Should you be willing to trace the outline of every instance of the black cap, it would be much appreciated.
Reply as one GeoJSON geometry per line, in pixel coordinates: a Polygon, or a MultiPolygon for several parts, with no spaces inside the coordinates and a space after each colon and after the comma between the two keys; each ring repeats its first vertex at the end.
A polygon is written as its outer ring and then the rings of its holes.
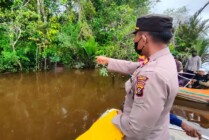
{"type": "Polygon", "coordinates": [[[156,14],[153,14],[149,15],[141,17],[138,18],[137,21],[135,29],[135,31],[131,32],[134,34],[139,31],[155,32],[172,31],[172,24],[173,18],[168,16],[156,14]]]}

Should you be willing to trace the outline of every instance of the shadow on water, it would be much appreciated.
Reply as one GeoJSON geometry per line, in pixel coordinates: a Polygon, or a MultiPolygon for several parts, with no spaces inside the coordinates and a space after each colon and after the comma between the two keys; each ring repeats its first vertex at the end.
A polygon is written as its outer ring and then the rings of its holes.
{"type": "MultiPolygon", "coordinates": [[[[0,75],[0,139],[5,140],[73,140],[80,134],[87,130],[92,123],[107,109],[112,108],[119,108],[124,99],[125,94],[124,87],[124,82],[126,78],[120,76],[110,77],[102,77],[98,75],[99,72],[91,70],[68,70],[70,71],[58,72],[51,71],[49,72],[14,74],[0,75]]],[[[184,109],[178,109],[179,104],[175,104],[173,110],[174,112],[183,117],[188,119],[189,115],[185,115],[186,112],[198,113],[202,110],[197,108],[194,112],[192,108],[188,111],[189,107],[183,105],[184,109]],[[179,111],[184,113],[182,115],[179,111]]],[[[208,128],[209,124],[208,111],[203,111],[206,113],[200,114],[206,121],[203,123],[197,119],[195,122],[200,123],[202,127],[208,128]]]]}

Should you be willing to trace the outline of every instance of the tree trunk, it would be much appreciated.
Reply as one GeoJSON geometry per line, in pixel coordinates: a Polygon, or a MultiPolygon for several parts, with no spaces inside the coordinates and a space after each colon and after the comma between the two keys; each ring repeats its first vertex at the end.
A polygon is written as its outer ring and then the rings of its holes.
{"type": "MultiPolygon", "coordinates": [[[[12,21],[10,26],[9,33],[10,35],[11,33],[13,37],[10,40],[11,46],[14,54],[16,55],[16,47],[15,49],[16,44],[20,38],[22,33],[21,29],[20,28],[20,27],[15,26],[13,21],[12,21]],[[14,38],[14,37],[16,34],[16,38],[14,38]]],[[[22,70],[22,66],[21,62],[17,59],[16,61],[19,66],[20,70],[21,72],[22,70]]]]}
{"type": "Polygon", "coordinates": [[[198,16],[209,4],[209,0],[202,8],[198,10],[197,15],[198,16]]]}
{"type": "Polygon", "coordinates": [[[47,68],[47,58],[45,56],[44,61],[44,69],[46,72],[47,68]]]}
{"type": "Polygon", "coordinates": [[[78,3],[79,10],[78,11],[78,21],[80,22],[82,19],[82,6],[80,2],[78,0],[77,4],[78,3]]]}
{"type": "Polygon", "coordinates": [[[37,12],[39,16],[39,20],[41,20],[41,11],[40,8],[41,10],[40,6],[40,2],[41,1],[37,0],[37,12]]]}
{"type": "Polygon", "coordinates": [[[36,71],[40,70],[39,69],[39,60],[38,56],[39,52],[39,46],[37,46],[36,51],[36,71]]]}
{"type": "MultiPolygon", "coordinates": [[[[17,37],[15,41],[14,41],[12,45],[13,47],[13,52],[15,52],[16,54],[15,46],[17,42],[20,38],[22,33],[21,29],[18,27],[16,27],[17,33],[17,37]]],[[[22,71],[22,65],[19,60],[16,60],[19,66],[21,71],[22,71]]]]}
{"type": "Polygon", "coordinates": [[[196,19],[202,12],[209,4],[209,0],[207,3],[196,12],[192,18],[196,19]]]}
{"type": "Polygon", "coordinates": [[[43,8],[45,8],[44,4],[44,0],[39,0],[40,4],[40,10],[42,15],[43,21],[45,24],[47,21],[47,17],[46,16],[45,9],[43,8]]]}

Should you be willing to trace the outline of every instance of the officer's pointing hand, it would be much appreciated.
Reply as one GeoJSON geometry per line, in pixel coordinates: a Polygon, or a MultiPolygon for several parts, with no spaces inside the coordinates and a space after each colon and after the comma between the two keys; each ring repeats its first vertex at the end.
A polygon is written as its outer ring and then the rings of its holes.
{"type": "Polygon", "coordinates": [[[106,65],[108,64],[110,58],[103,56],[97,56],[96,58],[96,62],[99,64],[106,65]]]}

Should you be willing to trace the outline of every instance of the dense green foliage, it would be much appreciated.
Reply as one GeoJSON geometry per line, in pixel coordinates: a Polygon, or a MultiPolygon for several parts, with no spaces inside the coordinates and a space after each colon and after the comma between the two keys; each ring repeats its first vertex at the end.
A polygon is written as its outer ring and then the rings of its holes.
{"type": "MultiPolygon", "coordinates": [[[[0,72],[32,71],[45,70],[49,69],[55,66],[67,66],[71,68],[91,68],[95,67],[94,59],[96,55],[104,55],[116,58],[132,60],[136,60],[137,56],[133,48],[133,37],[127,34],[132,31],[135,25],[135,21],[137,17],[148,13],[150,5],[156,3],[156,1],[148,0],[63,0],[0,0],[0,72]]],[[[205,53],[209,44],[208,38],[204,38],[208,28],[208,20],[201,20],[199,17],[200,14],[207,5],[207,4],[203,7],[192,16],[187,16],[188,10],[184,7],[177,11],[171,10],[166,12],[170,15],[176,17],[174,22],[175,28],[174,37],[170,45],[172,52],[177,54],[182,57],[187,57],[193,49],[197,50],[199,54],[203,56],[203,61],[208,61],[209,55],[205,53]]],[[[105,73],[105,68],[101,72],[105,73]]]]}
{"type": "Polygon", "coordinates": [[[109,0],[56,0],[52,1],[48,0],[31,0],[27,1],[23,0],[0,0],[0,35],[0,72],[4,72],[9,71],[13,72],[18,71],[30,71],[45,70],[57,65],[63,65],[76,68],[90,67],[94,67],[94,60],[95,55],[106,55],[111,57],[129,59],[134,59],[132,41],[129,36],[125,36],[134,28],[136,16],[148,13],[150,1],[146,0],[117,0],[113,1],[109,0]]]}

